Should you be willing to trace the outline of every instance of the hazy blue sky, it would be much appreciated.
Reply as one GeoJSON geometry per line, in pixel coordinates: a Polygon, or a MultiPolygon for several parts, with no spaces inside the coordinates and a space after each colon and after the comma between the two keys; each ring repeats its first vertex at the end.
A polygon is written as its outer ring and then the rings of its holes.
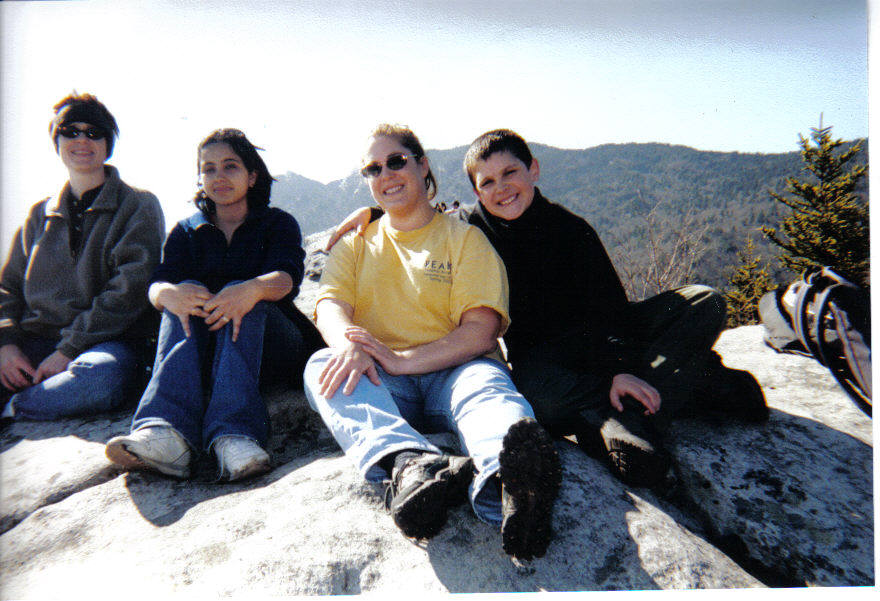
{"type": "Polygon", "coordinates": [[[164,205],[169,225],[193,210],[186,202],[195,190],[195,148],[199,140],[216,127],[237,126],[266,151],[264,157],[273,173],[292,171],[324,182],[346,176],[357,164],[366,134],[377,123],[385,120],[410,124],[428,148],[446,148],[469,143],[477,135],[496,126],[516,129],[528,139],[568,148],[584,148],[606,143],[660,141],[710,150],[777,152],[796,150],[797,135],[818,124],[820,112],[839,138],[868,136],[867,9],[864,1],[762,0],[642,1],[347,1],[257,2],[0,2],[2,135],[0,141],[3,257],[11,234],[31,204],[59,189],[66,176],[45,132],[52,105],[72,89],[94,92],[116,114],[122,133],[112,160],[127,182],[155,191],[164,205]]]}

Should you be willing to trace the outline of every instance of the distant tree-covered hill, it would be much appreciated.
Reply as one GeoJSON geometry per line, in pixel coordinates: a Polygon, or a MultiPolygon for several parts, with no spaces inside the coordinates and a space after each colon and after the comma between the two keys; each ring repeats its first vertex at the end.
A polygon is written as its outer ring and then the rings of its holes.
{"type": "MultiPolygon", "coordinates": [[[[724,286],[739,249],[743,248],[747,235],[754,239],[757,252],[767,260],[777,253],[760,234],[760,225],[778,225],[785,208],[770,197],[769,190],[783,193],[785,176],[804,176],[799,152],[771,154],[702,151],[683,146],[663,144],[609,144],[582,150],[566,150],[531,142],[532,149],[541,166],[540,187],[544,195],[587,219],[600,234],[621,276],[646,258],[652,244],[685,228],[696,234],[689,242],[700,246],[692,280],[715,286],[724,286]]],[[[329,228],[356,207],[374,204],[357,171],[346,178],[325,185],[292,173],[281,175],[273,188],[272,203],[289,211],[297,218],[305,235],[329,228]]],[[[450,205],[455,199],[464,204],[475,203],[475,196],[461,167],[466,146],[427,152],[439,185],[436,200],[450,205]]],[[[867,163],[867,144],[864,140],[858,162],[867,163]]],[[[788,276],[773,264],[772,269],[781,280],[788,276]]],[[[867,187],[861,190],[867,203],[867,187]]]]}

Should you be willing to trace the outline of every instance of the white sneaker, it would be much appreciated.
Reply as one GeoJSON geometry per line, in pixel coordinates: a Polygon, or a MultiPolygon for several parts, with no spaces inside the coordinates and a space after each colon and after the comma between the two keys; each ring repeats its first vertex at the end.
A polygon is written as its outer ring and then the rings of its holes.
{"type": "Polygon", "coordinates": [[[220,437],[213,443],[213,449],[217,459],[220,472],[219,479],[238,480],[250,476],[267,472],[271,469],[269,454],[253,441],[245,437],[228,435],[220,437]]]}
{"type": "Polygon", "coordinates": [[[172,428],[165,426],[159,426],[139,429],[128,435],[113,437],[106,445],[105,454],[111,461],[128,469],[152,469],[167,475],[183,478],[189,477],[190,471],[191,450],[185,439],[172,428]]]}

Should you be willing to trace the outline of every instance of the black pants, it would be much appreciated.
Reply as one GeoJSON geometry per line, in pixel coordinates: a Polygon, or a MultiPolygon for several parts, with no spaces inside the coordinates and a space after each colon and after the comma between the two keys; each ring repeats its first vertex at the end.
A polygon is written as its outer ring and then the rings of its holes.
{"type": "MultiPolygon", "coordinates": [[[[711,349],[723,327],[726,311],[725,299],[718,292],[705,286],[692,285],[665,292],[640,302],[631,304],[627,309],[631,338],[626,342],[628,355],[634,358],[625,370],[653,385],[661,394],[661,407],[655,418],[660,423],[696,402],[710,401],[699,394],[714,369],[720,366],[720,359],[711,349]]],[[[573,434],[576,423],[573,417],[584,412],[607,413],[610,409],[608,363],[583,344],[584,338],[576,332],[536,346],[516,358],[513,364],[513,379],[518,389],[532,405],[538,421],[556,435],[573,434]]]]}

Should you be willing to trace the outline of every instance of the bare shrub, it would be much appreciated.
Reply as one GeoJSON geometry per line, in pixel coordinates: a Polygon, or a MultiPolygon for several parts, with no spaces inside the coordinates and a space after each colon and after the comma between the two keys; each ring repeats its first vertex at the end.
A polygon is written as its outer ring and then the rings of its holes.
{"type": "Polygon", "coordinates": [[[674,215],[660,212],[663,202],[658,202],[653,208],[637,220],[637,224],[623,240],[612,234],[615,245],[609,253],[625,288],[630,300],[641,300],[667,290],[694,282],[695,267],[708,248],[707,233],[710,228],[710,223],[700,223],[691,208],[683,215],[674,215]]]}

